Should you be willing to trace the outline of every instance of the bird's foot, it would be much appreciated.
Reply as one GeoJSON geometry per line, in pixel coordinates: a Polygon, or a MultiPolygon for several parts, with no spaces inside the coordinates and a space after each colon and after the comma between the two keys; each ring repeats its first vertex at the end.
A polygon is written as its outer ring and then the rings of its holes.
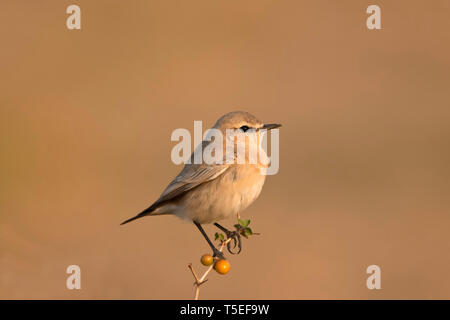
{"type": "Polygon", "coordinates": [[[223,243],[223,241],[227,241],[227,249],[229,253],[234,254],[238,254],[242,251],[241,235],[246,234],[244,233],[245,229],[245,228],[240,225],[235,225],[235,231],[231,231],[229,230],[217,223],[213,224],[226,234],[226,239],[224,239],[223,235],[217,234],[216,232],[216,240],[220,238],[223,243]],[[231,250],[236,248],[237,245],[239,251],[235,252],[231,250]],[[232,248],[231,242],[233,242],[233,246],[232,248]]]}
{"type": "Polygon", "coordinates": [[[227,237],[227,239],[232,239],[233,243],[233,248],[232,249],[231,247],[231,242],[230,240],[227,244],[227,250],[232,254],[238,254],[240,253],[242,249],[241,234],[241,227],[239,226],[240,227],[236,227],[236,231],[228,231],[230,230],[224,231],[227,237]],[[233,250],[231,250],[236,248],[237,245],[238,249],[237,252],[233,252],[233,250]]]}

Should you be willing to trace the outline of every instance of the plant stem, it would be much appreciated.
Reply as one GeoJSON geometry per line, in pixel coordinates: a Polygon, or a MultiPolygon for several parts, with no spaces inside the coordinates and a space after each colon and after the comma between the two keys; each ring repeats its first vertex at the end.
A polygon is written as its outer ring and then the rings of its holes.
{"type": "MultiPolygon", "coordinates": [[[[206,278],[207,276],[213,268],[214,267],[214,263],[210,266],[208,268],[202,276],[199,279],[193,267],[191,262],[188,266],[188,267],[191,271],[195,280],[195,283],[194,283],[196,287],[195,291],[194,300],[198,300],[199,296],[200,286],[206,282],[207,280],[206,278]]],[[[223,252],[223,250],[227,244],[229,242],[233,239],[230,238],[225,241],[222,241],[221,245],[219,249],[220,252],[223,252]]]]}

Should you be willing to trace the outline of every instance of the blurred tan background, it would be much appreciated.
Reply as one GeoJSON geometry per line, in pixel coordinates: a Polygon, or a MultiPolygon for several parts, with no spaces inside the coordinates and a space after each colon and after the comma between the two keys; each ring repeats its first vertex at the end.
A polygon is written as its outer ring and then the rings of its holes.
{"type": "MultiPolygon", "coordinates": [[[[179,127],[192,130],[194,120],[202,120],[209,128],[221,114],[234,110],[247,110],[267,122],[280,122],[280,173],[268,178],[260,199],[241,215],[252,220],[253,229],[263,234],[245,241],[242,255],[230,257],[232,268],[227,277],[212,273],[200,294],[202,299],[249,299],[450,298],[450,89],[450,1],[293,1],[218,1],[72,0],[34,1],[2,0],[0,7],[0,142],[0,299],[67,299],[192,299],[194,282],[186,264],[193,262],[197,271],[204,270],[198,259],[209,247],[194,226],[170,216],[146,218],[122,227],[118,224],[151,204],[181,168],[171,163],[171,131],[179,127]],[[372,3],[381,6],[382,30],[372,32],[366,28],[366,7],[372,3]],[[66,29],[66,6],[77,3],[82,9],[82,31],[66,29]],[[82,267],[82,290],[66,290],[66,268],[73,263],[82,267]],[[382,271],[382,290],[366,289],[366,266],[378,264],[382,271]]],[[[206,227],[211,236],[216,230],[206,227]]]]}

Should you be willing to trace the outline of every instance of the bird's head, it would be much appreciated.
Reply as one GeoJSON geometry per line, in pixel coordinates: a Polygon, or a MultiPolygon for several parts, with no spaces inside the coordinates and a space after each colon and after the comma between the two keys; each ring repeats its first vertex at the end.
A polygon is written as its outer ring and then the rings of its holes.
{"type": "MultiPolygon", "coordinates": [[[[217,121],[210,133],[219,131],[223,139],[222,148],[227,159],[232,159],[241,164],[254,163],[266,167],[269,162],[267,157],[266,150],[262,149],[263,133],[281,126],[280,124],[265,124],[253,115],[247,112],[241,111],[236,111],[225,114],[217,121]]],[[[209,136],[207,140],[212,140],[209,136]]]]}
{"type": "Polygon", "coordinates": [[[228,129],[239,130],[246,133],[256,132],[262,129],[270,130],[282,126],[279,124],[264,124],[257,118],[253,115],[247,112],[241,111],[236,111],[225,114],[221,117],[215,124],[214,128],[224,131],[228,129]]]}

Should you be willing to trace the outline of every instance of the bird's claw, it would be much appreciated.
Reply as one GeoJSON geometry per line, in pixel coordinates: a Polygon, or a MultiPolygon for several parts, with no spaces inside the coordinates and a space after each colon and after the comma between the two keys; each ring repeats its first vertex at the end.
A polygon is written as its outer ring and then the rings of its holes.
{"type": "Polygon", "coordinates": [[[231,246],[231,241],[227,243],[227,249],[229,253],[234,254],[238,254],[241,252],[242,248],[240,230],[236,230],[238,231],[230,231],[226,232],[227,239],[232,239],[233,241],[233,247],[232,249],[231,246]],[[238,246],[238,250],[237,252],[233,252],[233,250],[231,250],[236,248],[236,246],[238,246]]]}

